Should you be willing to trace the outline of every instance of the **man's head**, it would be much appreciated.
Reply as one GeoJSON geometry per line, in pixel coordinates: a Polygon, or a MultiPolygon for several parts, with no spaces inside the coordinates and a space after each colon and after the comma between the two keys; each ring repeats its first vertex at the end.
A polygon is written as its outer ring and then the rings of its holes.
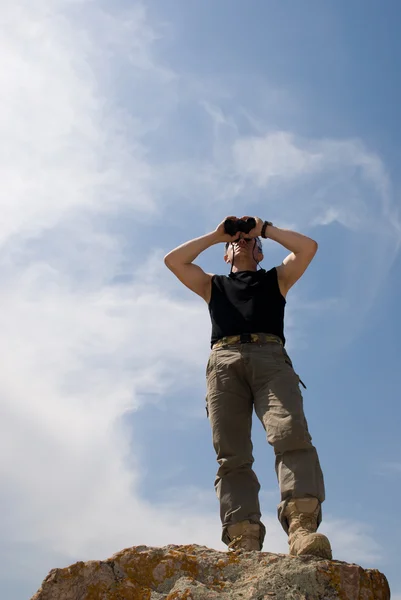
{"type": "Polygon", "coordinates": [[[225,253],[224,257],[225,263],[232,264],[234,271],[247,270],[256,270],[258,265],[263,259],[263,250],[260,238],[247,238],[246,236],[231,242],[227,242],[225,245],[225,253]]]}

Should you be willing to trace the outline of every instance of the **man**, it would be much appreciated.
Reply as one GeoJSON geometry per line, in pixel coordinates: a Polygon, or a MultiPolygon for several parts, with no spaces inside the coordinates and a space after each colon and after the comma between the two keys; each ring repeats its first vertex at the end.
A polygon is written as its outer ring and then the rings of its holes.
{"type": "MultiPolygon", "coordinates": [[[[276,458],[276,469],[281,495],[278,517],[287,535],[291,555],[309,554],[330,559],[332,555],[328,538],[316,532],[321,521],[321,505],[325,497],[323,476],[316,450],[312,443],[303,409],[303,400],[299,385],[300,380],[284,347],[284,310],[288,291],[304,273],[317,251],[317,242],[301,234],[276,227],[270,222],[255,218],[256,226],[248,233],[226,234],[223,220],[214,231],[185,243],[166,255],[165,264],[184,285],[203,298],[208,305],[212,324],[212,348],[207,367],[207,411],[211,425],[213,441],[219,465],[215,482],[223,530],[222,539],[231,549],[261,550],[265,535],[258,497],[260,485],[252,467],[253,462],[251,432],[253,407],[265,429],[268,442],[273,446],[276,458]],[[225,243],[224,261],[232,266],[229,276],[206,273],[193,262],[202,251],[218,243],[225,243]],[[282,264],[267,271],[257,268],[263,257],[261,237],[276,241],[290,251],[282,264]]],[[[226,217],[236,222],[238,217],[226,217]]]]}

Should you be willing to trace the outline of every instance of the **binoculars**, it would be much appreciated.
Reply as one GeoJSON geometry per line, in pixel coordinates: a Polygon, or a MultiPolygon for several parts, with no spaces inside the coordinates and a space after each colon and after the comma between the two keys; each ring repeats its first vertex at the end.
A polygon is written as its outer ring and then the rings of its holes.
{"type": "Polygon", "coordinates": [[[236,220],[230,219],[226,219],[224,222],[224,229],[226,234],[233,236],[238,232],[249,233],[256,225],[256,220],[252,217],[245,219],[240,219],[236,220]]]}

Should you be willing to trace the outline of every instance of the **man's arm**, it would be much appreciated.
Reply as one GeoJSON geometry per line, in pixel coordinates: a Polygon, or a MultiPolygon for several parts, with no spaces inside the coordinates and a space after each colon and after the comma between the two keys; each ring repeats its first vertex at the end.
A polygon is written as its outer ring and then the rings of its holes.
{"type": "Polygon", "coordinates": [[[266,234],[267,238],[271,239],[281,244],[291,252],[277,268],[278,279],[282,293],[286,295],[291,287],[297,282],[304,273],[317,252],[318,246],[316,241],[302,234],[292,231],[283,229],[273,226],[267,226],[266,234]]]}
{"type": "Polygon", "coordinates": [[[192,263],[198,256],[202,252],[213,245],[223,242],[230,241],[234,238],[224,233],[224,220],[214,231],[205,235],[187,242],[174,249],[165,256],[164,261],[166,265],[183,284],[201,297],[208,303],[210,303],[212,274],[206,273],[197,265],[192,263]]]}
{"type": "MultiPolygon", "coordinates": [[[[292,252],[284,260],[281,265],[277,267],[277,271],[280,290],[284,296],[288,293],[289,289],[299,280],[311,262],[317,251],[318,245],[316,241],[302,234],[289,230],[279,228],[272,225],[268,225],[265,234],[267,238],[279,243],[292,252]]],[[[256,226],[249,234],[250,237],[260,236],[264,222],[259,218],[256,217],[256,226]]]]}
{"type": "Polygon", "coordinates": [[[167,254],[164,259],[165,264],[184,285],[204,299],[207,303],[210,301],[211,289],[211,282],[212,274],[206,273],[199,266],[192,263],[200,253],[218,242],[216,238],[216,233],[213,232],[189,241],[176,248],[167,254]]]}

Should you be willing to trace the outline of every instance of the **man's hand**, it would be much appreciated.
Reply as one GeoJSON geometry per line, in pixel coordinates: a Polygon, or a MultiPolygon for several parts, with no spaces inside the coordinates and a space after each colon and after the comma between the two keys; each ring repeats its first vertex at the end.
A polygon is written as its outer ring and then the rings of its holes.
{"type": "MultiPolygon", "coordinates": [[[[256,237],[260,237],[261,235],[262,229],[264,222],[264,220],[263,220],[258,217],[253,217],[254,218],[256,222],[256,226],[247,234],[245,235],[244,233],[244,237],[254,238],[256,237]]],[[[244,216],[240,218],[244,220],[245,220],[252,217],[249,216],[244,216]]]]}

